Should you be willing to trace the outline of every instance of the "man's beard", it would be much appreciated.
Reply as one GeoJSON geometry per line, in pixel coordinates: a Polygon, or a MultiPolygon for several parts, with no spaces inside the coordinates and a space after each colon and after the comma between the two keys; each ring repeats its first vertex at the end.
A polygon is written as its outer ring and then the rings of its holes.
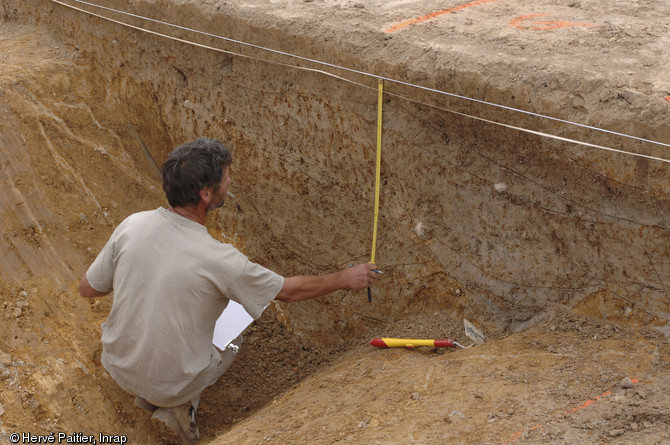
{"type": "Polygon", "coordinates": [[[225,199],[222,199],[221,203],[220,204],[212,203],[207,209],[208,212],[223,207],[225,203],[225,199]]]}

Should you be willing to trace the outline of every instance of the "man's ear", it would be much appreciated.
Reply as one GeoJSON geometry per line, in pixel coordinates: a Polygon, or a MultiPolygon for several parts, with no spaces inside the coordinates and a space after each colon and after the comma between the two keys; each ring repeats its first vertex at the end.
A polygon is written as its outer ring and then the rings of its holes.
{"type": "Polygon", "coordinates": [[[205,202],[208,206],[210,204],[212,197],[212,193],[211,189],[207,188],[203,188],[205,189],[201,189],[199,193],[200,195],[201,200],[205,202]]]}

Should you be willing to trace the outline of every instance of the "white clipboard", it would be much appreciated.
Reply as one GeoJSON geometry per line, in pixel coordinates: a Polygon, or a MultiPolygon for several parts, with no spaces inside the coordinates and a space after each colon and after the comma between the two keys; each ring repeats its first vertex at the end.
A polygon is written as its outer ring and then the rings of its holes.
{"type": "Polygon", "coordinates": [[[233,301],[229,301],[228,305],[219,318],[216,323],[212,343],[222,351],[249,326],[255,320],[246,311],[242,305],[233,301]]]}

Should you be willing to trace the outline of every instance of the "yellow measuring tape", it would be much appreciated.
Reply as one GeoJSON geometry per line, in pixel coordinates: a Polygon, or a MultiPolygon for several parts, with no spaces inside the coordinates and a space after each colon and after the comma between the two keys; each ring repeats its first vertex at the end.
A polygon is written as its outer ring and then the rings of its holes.
{"type": "Polygon", "coordinates": [[[373,234],[371,254],[371,258],[370,263],[375,263],[377,232],[379,208],[380,192],[380,181],[381,159],[382,137],[382,128],[383,86],[383,79],[378,79],[378,105],[377,128],[377,139],[376,162],[375,187],[375,200],[374,213],[373,234]]]}

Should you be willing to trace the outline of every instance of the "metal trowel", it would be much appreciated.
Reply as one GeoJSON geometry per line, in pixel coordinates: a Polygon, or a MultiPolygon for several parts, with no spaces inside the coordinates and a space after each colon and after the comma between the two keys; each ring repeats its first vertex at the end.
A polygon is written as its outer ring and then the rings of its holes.
{"type": "Polygon", "coordinates": [[[475,345],[480,345],[485,342],[485,338],[482,332],[470,322],[466,319],[463,319],[464,323],[465,333],[468,338],[474,343],[466,347],[461,347],[465,349],[475,345]]]}

